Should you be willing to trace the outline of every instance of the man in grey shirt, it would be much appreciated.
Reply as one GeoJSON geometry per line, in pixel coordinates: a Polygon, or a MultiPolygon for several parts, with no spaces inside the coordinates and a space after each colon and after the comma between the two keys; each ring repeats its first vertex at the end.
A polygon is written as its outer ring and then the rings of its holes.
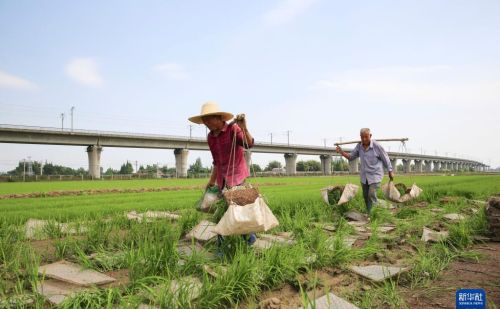
{"type": "Polygon", "coordinates": [[[368,216],[371,212],[372,206],[378,202],[376,194],[382,180],[384,172],[383,168],[385,167],[388,171],[390,180],[393,180],[393,168],[386,152],[380,144],[374,140],[371,139],[372,135],[369,128],[364,128],[360,130],[361,143],[357,144],[350,154],[345,152],[338,146],[336,150],[340,154],[347,159],[351,161],[359,157],[361,162],[361,168],[360,175],[364,200],[366,205],[368,216]]]}

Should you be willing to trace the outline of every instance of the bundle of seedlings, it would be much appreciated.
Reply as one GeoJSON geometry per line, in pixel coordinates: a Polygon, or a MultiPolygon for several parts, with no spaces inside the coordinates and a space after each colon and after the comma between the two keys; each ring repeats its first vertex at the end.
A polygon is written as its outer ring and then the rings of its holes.
{"type": "Polygon", "coordinates": [[[417,197],[422,193],[422,189],[418,187],[415,183],[408,189],[405,184],[401,183],[396,184],[395,185],[393,181],[389,181],[389,183],[382,185],[382,190],[384,194],[385,198],[391,201],[399,203],[405,202],[413,199],[417,197]]]}
{"type": "Polygon", "coordinates": [[[218,186],[212,186],[207,188],[202,197],[198,202],[196,208],[198,210],[202,212],[211,213],[215,212],[217,203],[221,198],[221,196],[220,191],[218,186]]]}
{"type": "Polygon", "coordinates": [[[487,205],[486,215],[490,232],[491,232],[493,241],[500,242],[500,197],[493,197],[489,199],[488,206],[487,205]]]}
{"type": "Polygon", "coordinates": [[[352,199],[356,194],[359,188],[359,186],[352,184],[348,184],[342,185],[331,186],[321,189],[321,192],[324,202],[329,205],[341,205],[346,203],[352,199]]]}

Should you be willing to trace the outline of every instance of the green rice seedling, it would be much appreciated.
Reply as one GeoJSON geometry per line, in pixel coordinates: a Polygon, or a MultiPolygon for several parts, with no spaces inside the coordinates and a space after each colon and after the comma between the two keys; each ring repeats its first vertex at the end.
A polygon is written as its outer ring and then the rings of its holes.
{"type": "Polygon", "coordinates": [[[64,300],[62,304],[58,307],[68,309],[93,308],[113,308],[119,302],[121,297],[121,291],[117,288],[112,288],[100,289],[96,288],[86,291],[80,292],[64,300]]]}
{"type": "Polygon", "coordinates": [[[292,282],[299,273],[299,269],[303,268],[307,264],[305,259],[307,251],[302,245],[286,246],[274,245],[263,253],[260,260],[261,264],[260,265],[263,275],[263,285],[267,288],[272,288],[284,282],[292,282]]]}
{"type": "Polygon", "coordinates": [[[261,289],[264,277],[262,270],[261,265],[254,254],[248,254],[240,248],[235,254],[227,268],[227,271],[217,278],[213,280],[210,284],[205,284],[201,294],[197,302],[199,308],[226,308],[237,303],[241,300],[255,296],[261,289]]]}
{"type": "MultiPolygon", "coordinates": [[[[185,235],[187,233],[199,222],[202,217],[201,213],[191,210],[190,210],[183,213],[178,223],[180,230],[181,235],[185,235]]],[[[214,221],[217,222],[219,221],[214,221]]]]}

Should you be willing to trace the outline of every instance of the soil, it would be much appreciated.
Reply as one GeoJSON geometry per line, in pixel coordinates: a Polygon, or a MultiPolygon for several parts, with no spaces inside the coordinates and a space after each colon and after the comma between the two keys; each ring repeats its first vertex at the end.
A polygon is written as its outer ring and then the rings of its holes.
{"type": "Polygon", "coordinates": [[[500,303],[500,243],[491,242],[474,246],[474,250],[484,255],[478,262],[472,261],[463,261],[459,260],[451,263],[447,269],[443,271],[438,279],[434,281],[427,287],[403,291],[403,297],[408,307],[414,309],[441,308],[455,308],[455,293],[457,289],[464,288],[483,288],[486,292],[488,303],[492,303],[499,307],[500,303]]]}
{"type": "MultiPolygon", "coordinates": [[[[34,198],[47,197],[73,196],[86,195],[93,195],[119,193],[133,193],[156,192],[170,191],[189,190],[203,190],[205,186],[176,186],[172,187],[143,188],[137,188],[119,189],[115,188],[107,189],[99,189],[77,190],[63,190],[59,191],[39,192],[26,193],[10,194],[6,194],[0,195],[0,199],[34,198]]],[[[286,183],[262,183],[257,186],[282,186],[286,185],[286,183]]]]}
{"type": "Polygon", "coordinates": [[[254,203],[257,198],[258,198],[259,194],[258,190],[255,188],[246,188],[244,189],[239,189],[229,190],[224,193],[224,197],[229,205],[231,201],[232,202],[238,205],[243,206],[254,203]]]}

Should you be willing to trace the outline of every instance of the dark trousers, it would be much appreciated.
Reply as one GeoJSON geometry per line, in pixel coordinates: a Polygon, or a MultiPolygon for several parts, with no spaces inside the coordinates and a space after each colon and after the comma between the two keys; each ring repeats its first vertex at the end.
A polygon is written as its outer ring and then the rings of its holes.
{"type": "Polygon", "coordinates": [[[368,215],[370,215],[372,207],[372,206],[378,202],[377,195],[377,190],[380,186],[380,182],[376,183],[368,184],[368,182],[362,184],[363,197],[364,199],[368,215]]]}

